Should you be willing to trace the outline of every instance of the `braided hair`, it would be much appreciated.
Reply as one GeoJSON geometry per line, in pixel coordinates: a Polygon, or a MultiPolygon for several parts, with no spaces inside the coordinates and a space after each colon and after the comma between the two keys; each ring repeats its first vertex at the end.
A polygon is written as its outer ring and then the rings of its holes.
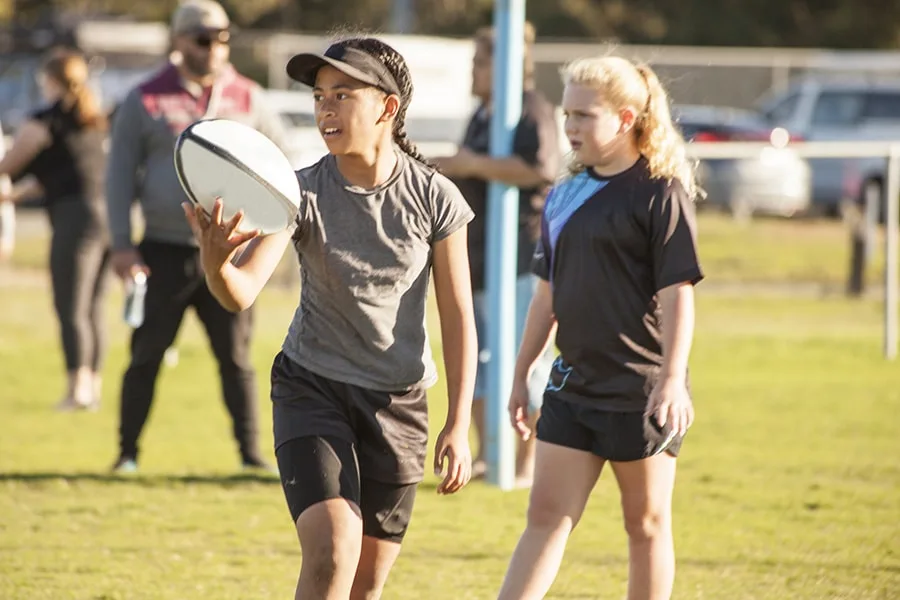
{"type": "Polygon", "coordinates": [[[360,37],[339,41],[338,45],[347,48],[352,48],[362,51],[379,60],[392,75],[398,86],[400,93],[400,106],[393,123],[392,135],[394,143],[404,152],[415,160],[430,166],[430,164],[418,150],[407,134],[405,120],[407,111],[413,95],[413,85],[409,69],[402,55],[393,48],[379,39],[368,37],[360,37]]]}

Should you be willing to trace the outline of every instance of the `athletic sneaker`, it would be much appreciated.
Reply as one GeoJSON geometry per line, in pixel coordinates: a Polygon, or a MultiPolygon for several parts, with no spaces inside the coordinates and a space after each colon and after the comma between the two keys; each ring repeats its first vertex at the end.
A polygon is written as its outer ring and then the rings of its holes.
{"type": "Polygon", "coordinates": [[[112,472],[118,474],[129,474],[136,473],[138,469],[135,459],[128,457],[119,457],[111,469],[112,472]]]}
{"type": "Polygon", "coordinates": [[[80,402],[70,396],[63,399],[56,405],[55,410],[59,412],[72,412],[84,410],[86,411],[95,412],[99,409],[99,399],[94,399],[87,403],[80,402]]]}

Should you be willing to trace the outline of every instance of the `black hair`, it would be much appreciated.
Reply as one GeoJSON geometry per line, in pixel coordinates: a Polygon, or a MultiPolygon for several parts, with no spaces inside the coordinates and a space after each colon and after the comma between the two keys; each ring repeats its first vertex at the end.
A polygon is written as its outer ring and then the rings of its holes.
{"type": "Polygon", "coordinates": [[[402,55],[393,48],[379,39],[368,37],[356,37],[340,41],[335,44],[345,48],[354,48],[364,52],[380,61],[391,74],[396,82],[400,92],[400,106],[393,123],[392,135],[394,143],[409,156],[422,163],[431,166],[407,135],[405,122],[407,109],[411,101],[414,89],[410,72],[405,60],[402,55]]]}

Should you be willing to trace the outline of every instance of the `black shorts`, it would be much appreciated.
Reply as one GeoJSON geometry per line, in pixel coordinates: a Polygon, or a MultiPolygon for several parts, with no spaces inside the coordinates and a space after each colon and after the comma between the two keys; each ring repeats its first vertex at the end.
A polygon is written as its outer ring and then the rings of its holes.
{"type": "Polygon", "coordinates": [[[616,462],[624,462],[644,459],[664,451],[677,457],[684,437],[676,435],[667,442],[649,445],[644,433],[643,412],[618,412],[601,410],[589,405],[561,399],[551,392],[546,392],[537,428],[537,440],[591,453],[605,459],[616,462]]]}
{"type": "Polygon", "coordinates": [[[336,497],[344,497],[359,506],[364,518],[364,528],[383,539],[400,539],[408,521],[416,486],[423,478],[428,436],[426,392],[424,388],[393,392],[375,391],[336,381],[314,374],[280,353],[275,358],[271,375],[275,448],[286,496],[295,522],[301,512],[316,502],[336,497]],[[381,520],[405,516],[405,523],[396,523],[379,533],[374,523],[365,523],[367,514],[378,515],[381,520]],[[292,481],[307,482],[307,486],[287,483],[292,481]],[[291,442],[310,438],[300,444],[291,442]]]}
{"type": "Polygon", "coordinates": [[[360,475],[355,448],[351,443],[337,437],[317,437],[307,436],[289,441],[279,447],[275,453],[287,504],[294,523],[307,508],[325,500],[342,498],[358,506],[363,523],[363,535],[400,544],[409,526],[418,483],[394,484],[380,482],[360,475]]]}

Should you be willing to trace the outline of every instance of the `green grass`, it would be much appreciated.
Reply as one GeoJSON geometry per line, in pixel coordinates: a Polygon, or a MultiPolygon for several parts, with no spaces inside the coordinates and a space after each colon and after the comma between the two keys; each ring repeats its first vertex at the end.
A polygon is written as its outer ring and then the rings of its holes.
{"type": "MultiPolygon", "coordinates": [[[[880,357],[880,308],[876,303],[787,298],[735,298],[706,293],[701,285],[692,373],[698,418],[681,455],[675,501],[675,529],[679,563],[675,599],[886,600],[900,595],[900,468],[896,427],[900,403],[900,371],[880,357]]],[[[103,404],[98,414],[55,414],[51,409],[62,391],[62,367],[50,297],[42,278],[9,286],[0,275],[0,423],[0,598],[12,600],[65,599],[261,599],[290,597],[300,562],[299,550],[277,479],[240,476],[213,363],[195,318],[187,319],[178,342],[182,362],[162,374],[153,413],[144,436],[140,477],[112,478],[104,473],[115,456],[118,382],[126,359],[126,331],[119,321],[120,295],[112,294],[108,311],[112,345],[103,404]]],[[[495,596],[524,520],[527,492],[504,493],[478,482],[451,498],[437,497],[431,477],[421,487],[411,530],[384,597],[388,599],[487,599],[495,596]]],[[[549,598],[623,599],[627,570],[626,542],[613,478],[605,473],[569,546],[565,563],[549,598]]],[[[254,358],[259,370],[260,414],[265,448],[272,447],[267,375],[294,308],[297,296],[274,286],[258,302],[254,358]]],[[[441,383],[431,393],[432,431],[441,426],[445,402],[441,383]]],[[[440,348],[432,312],[435,351],[440,348]]]]}
{"type": "MultiPolygon", "coordinates": [[[[714,213],[701,213],[698,224],[700,249],[704,266],[712,281],[731,283],[815,283],[841,287],[845,284],[850,264],[850,238],[848,228],[839,220],[758,219],[745,223],[737,222],[727,216],[714,213]]],[[[880,283],[883,277],[884,253],[880,234],[866,275],[868,283],[880,283]]]]}

